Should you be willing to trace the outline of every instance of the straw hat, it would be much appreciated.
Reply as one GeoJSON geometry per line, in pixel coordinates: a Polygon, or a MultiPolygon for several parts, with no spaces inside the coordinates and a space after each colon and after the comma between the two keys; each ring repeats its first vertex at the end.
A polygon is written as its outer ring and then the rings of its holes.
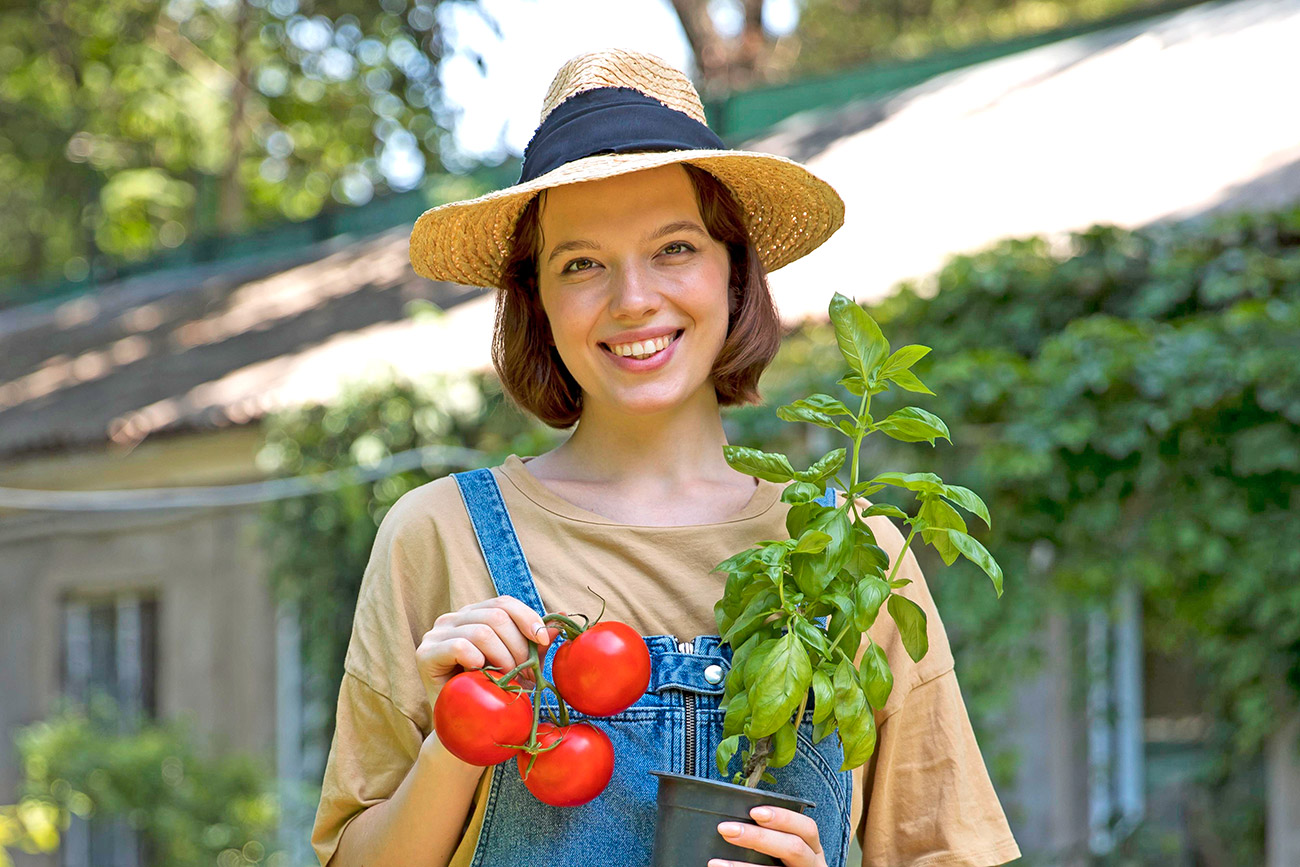
{"type": "Polygon", "coordinates": [[[545,97],[538,128],[526,149],[519,183],[474,199],[447,204],[427,210],[416,222],[410,240],[410,258],[415,271],[421,276],[468,285],[500,287],[504,262],[517,219],[529,201],[541,190],[677,163],[690,163],[709,172],[730,189],[740,203],[751,239],[767,272],[774,270],[811,252],[843,224],[845,204],[833,188],[799,163],[774,155],[729,149],[707,126],[699,95],[685,74],[652,54],[613,49],[582,54],[566,62],[557,73],[545,97]]]}

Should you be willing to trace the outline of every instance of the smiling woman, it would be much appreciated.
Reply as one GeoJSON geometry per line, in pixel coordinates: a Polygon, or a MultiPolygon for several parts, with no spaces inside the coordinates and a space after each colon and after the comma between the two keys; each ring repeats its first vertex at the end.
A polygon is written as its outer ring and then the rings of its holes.
{"type": "MultiPolygon", "coordinates": [[[[410,247],[412,265],[425,277],[500,288],[492,356],[506,391],[525,410],[571,435],[550,452],[436,480],[406,495],[386,514],[362,582],[313,840],[322,863],[454,867],[537,862],[648,864],[655,835],[657,770],[717,778],[713,758],[724,718],[722,681],[732,655],[717,633],[714,609],[725,582],[715,566],[739,549],[786,534],[784,485],[734,470],[725,459],[721,406],[760,402],[758,379],[779,348],[780,328],[765,274],[814,250],[843,223],[843,203],[833,189],[799,164],[767,154],[729,150],[707,126],[698,95],[684,75],[654,56],[614,50],[577,56],[556,73],[517,185],[474,199],[433,208],[416,221],[410,247]],[[615,770],[602,794],[579,807],[539,803],[510,761],[485,771],[466,764],[443,747],[429,709],[449,679],[462,669],[509,668],[567,641],[540,626],[546,612],[588,612],[596,595],[606,601],[605,616],[639,632],[651,659],[650,687],[627,710],[598,721],[615,748],[615,770]]],[[[955,733],[952,752],[879,767],[873,781],[881,816],[894,804],[935,813],[889,823],[890,833],[864,843],[864,864],[925,860],[978,867],[1018,856],[977,752],[971,762],[965,718],[940,622],[913,558],[905,571],[933,629],[928,655],[914,665],[894,636],[878,635],[904,697],[912,684],[936,684],[909,708],[936,731],[955,733]]],[[[862,823],[868,783],[862,773],[845,770],[839,741],[797,743],[791,769],[772,789],[813,804],[804,815],[777,805],[730,838],[738,864],[783,862],[791,867],[842,867],[852,831],[862,823]]],[[[897,560],[904,540],[883,517],[880,542],[897,560]]]]}
{"type": "MultiPolygon", "coordinates": [[[[493,354],[505,388],[517,403],[553,427],[569,427],[581,416],[586,395],[575,368],[590,369],[579,358],[564,358],[570,341],[555,334],[551,321],[569,333],[572,316],[614,290],[621,294],[616,304],[645,303],[667,307],[650,316],[621,309],[586,339],[591,346],[633,342],[682,331],[683,349],[689,339],[695,367],[706,363],[718,406],[759,403],[757,380],[780,346],[780,322],[769,294],[764,269],[747,234],[740,206],[726,187],[710,174],[690,164],[679,164],[543,191],[523,208],[505,266],[493,354]],[[696,305],[711,295],[714,306],[725,305],[722,337],[697,327],[673,298],[696,305]],[[703,278],[705,285],[684,285],[703,278]]],[[[654,369],[629,359],[621,368],[632,372],[654,369]]],[[[662,366],[670,359],[649,359],[662,366]]]]}

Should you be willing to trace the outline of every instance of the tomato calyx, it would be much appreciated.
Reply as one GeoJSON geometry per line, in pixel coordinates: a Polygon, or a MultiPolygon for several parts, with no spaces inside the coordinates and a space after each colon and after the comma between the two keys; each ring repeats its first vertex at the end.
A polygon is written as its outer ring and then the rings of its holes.
{"type": "Polygon", "coordinates": [[[566,640],[572,640],[601,621],[606,608],[606,600],[589,586],[588,590],[601,600],[601,610],[593,621],[581,612],[577,614],[584,622],[580,625],[570,617],[557,613],[546,614],[542,619],[545,624],[559,627],[562,631],[566,640]]]}

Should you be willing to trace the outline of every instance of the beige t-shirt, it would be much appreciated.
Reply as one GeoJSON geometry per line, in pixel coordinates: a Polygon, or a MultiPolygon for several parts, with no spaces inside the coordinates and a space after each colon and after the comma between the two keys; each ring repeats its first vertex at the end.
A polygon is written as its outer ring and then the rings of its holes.
{"type": "MultiPolygon", "coordinates": [[[[383,519],[361,587],[339,695],[334,735],[311,839],[322,865],[328,864],[348,823],[362,811],[390,797],[408,773],[432,727],[431,711],[414,652],[438,615],[497,595],[455,480],[448,475],[404,495],[383,519]]],[[[892,619],[884,611],[868,633],[885,650],[896,681],[886,706],[877,712],[878,746],[867,767],[856,770],[852,818],[863,848],[863,866],[988,867],[1021,857],[977,746],[957,681],[947,637],[925,580],[910,548],[896,577],[913,579],[899,592],[921,605],[928,617],[929,652],[918,664],[909,659],[892,619]]],[[[723,522],[674,527],[627,525],[577,507],[546,487],[513,455],[493,470],[546,610],[597,614],[600,603],[587,589],[588,585],[608,601],[604,618],[626,622],[643,634],[671,634],[682,640],[718,632],[712,607],[721,594],[726,575],[709,571],[724,559],[762,540],[787,538],[781,484],[760,480],[748,505],[723,522]]],[[[484,772],[453,867],[470,865],[484,815],[490,774],[484,772]]],[[[905,539],[889,517],[873,516],[867,522],[893,563],[905,539]]]]}

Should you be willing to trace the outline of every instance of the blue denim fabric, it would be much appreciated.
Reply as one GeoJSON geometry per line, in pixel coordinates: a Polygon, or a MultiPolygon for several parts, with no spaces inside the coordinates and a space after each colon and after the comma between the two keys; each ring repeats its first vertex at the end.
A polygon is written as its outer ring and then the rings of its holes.
{"type": "MultiPolygon", "coordinates": [[[[732,650],[715,635],[704,635],[683,643],[670,634],[644,637],[652,659],[652,678],[646,694],[624,713],[593,720],[610,736],[615,752],[614,776],[605,791],[593,801],[576,808],[554,808],[540,802],[524,787],[514,762],[493,766],[484,822],[472,862],[475,867],[531,864],[541,858],[561,864],[644,865],[650,862],[656,816],[657,780],[649,771],[662,770],[720,780],[713,754],[721,740],[725,712],[719,709],[726,679],[711,685],[704,674],[711,664],[729,670],[732,650]]],[[[807,812],[817,821],[828,867],[842,867],[849,847],[852,772],[838,770],[844,759],[837,737],[812,744],[812,696],[800,727],[796,757],[789,765],[772,771],[778,782],[762,788],[811,800],[817,805],[807,812]]],[[[518,598],[543,615],[545,611],[495,479],[487,468],[454,474],[498,594],[518,598]]],[[[542,665],[548,679],[554,651],[564,640],[554,642],[542,665]]],[[[820,502],[833,506],[835,494],[830,487],[820,502]]],[[[570,708],[571,720],[588,718],[570,708]]]]}

